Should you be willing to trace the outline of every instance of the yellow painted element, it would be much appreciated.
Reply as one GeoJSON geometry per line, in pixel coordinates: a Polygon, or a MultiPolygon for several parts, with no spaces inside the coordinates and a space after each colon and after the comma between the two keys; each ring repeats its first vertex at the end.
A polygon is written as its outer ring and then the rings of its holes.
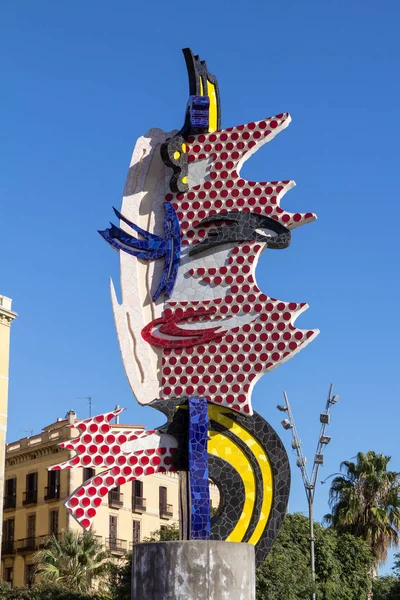
{"type": "Polygon", "coordinates": [[[218,125],[218,112],[217,99],[215,90],[215,86],[211,82],[207,81],[207,94],[209,97],[210,102],[209,113],[209,127],[208,131],[213,132],[217,130],[218,125]]]}
{"type": "Polygon", "coordinates": [[[174,155],[174,159],[177,160],[178,160],[181,155],[182,154],[178,151],[175,151],[173,157],[174,155]]]}
{"type": "Polygon", "coordinates": [[[181,147],[182,151],[182,152],[187,153],[187,146],[184,142],[184,145],[183,143],[181,147]]]}
{"type": "Polygon", "coordinates": [[[183,176],[185,177],[182,177],[182,181],[185,185],[188,181],[188,180],[187,176],[183,176]]]}
{"type": "MultiPolygon", "coordinates": [[[[262,474],[263,500],[260,513],[260,518],[248,543],[256,544],[259,540],[266,526],[272,508],[273,492],[273,476],[271,466],[264,450],[256,438],[226,414],[229,409],[213,405],[209,405],[209,414],[210,418],[216,421],[230,430],[236,436],[243,441],[253,454],[259,465],[262,474]]],[[[237,463],[229,461],[238,471],[243,478],[241,461],[237,463]]],[[[236,533],[236,527],[232,534],[236,533]]],[[[236,541],[229,538],[228,541],[236,541]]],[[[225,444],[226,437],[223,441],[225,444]]]]}
{"type": "Polygon", "coordinates": [[[203,96],[204,95],[204,91],[202,79],[200,76],[200,96],[203,96]]]}
{"type": "Polygon", "coordinates": [[[225,541],[232,542],[241,542],[249,526],[254,509],[255,503],[255,489],[256,483],[253,471],[250,463],[243,451],[231,440],[219,432],[209,431],[210,439],[208,443],[208,453],[219,457],[230,464],[235,466],[240,473],[245,487],[245,501],[242,513],[234,529],[225,541]]]}

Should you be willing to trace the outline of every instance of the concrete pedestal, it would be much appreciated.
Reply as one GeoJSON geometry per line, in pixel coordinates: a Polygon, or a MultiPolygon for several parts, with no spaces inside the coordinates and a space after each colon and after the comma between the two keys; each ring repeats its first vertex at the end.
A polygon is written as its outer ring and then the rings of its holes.
{"type": "Polygon", "coordinates": [[[132,600],[255,600],[255,568],[254,547],[248,544],[216,541],[173,541],[171,542],[143,543],[135,545],[133,551],[132,592],[132,600]]]}

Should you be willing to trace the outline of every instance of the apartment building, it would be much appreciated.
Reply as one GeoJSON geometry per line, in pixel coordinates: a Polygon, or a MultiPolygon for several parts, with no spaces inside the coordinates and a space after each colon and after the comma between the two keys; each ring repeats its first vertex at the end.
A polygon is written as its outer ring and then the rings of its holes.
{"type": "MultiPolygon", "coordinates": [[[[94,475],[97,470],[76,468],[59,471],[48,471],[48,467],[68,459],[73,455],[71,451],[59,448],[58,444],[78,435],[78,430],[67,426],[78,422],[75,412],[70,410],[65,417],[43,428],[42,433],[7,444],[6,452],[2,555],[2,577],[14,587],[30,584],[34,577],[34,553],[43,547],[50,533],[57,535],[64,529],[81,530],[79,526],[64,506],[65,499],[84,481],[94,475]]],[[[179,477],[176,473],[160,474],[145,477],[112,490],[99,508],[93,528],[101,543],[116,556],[120,556],[152,532],[178,520],[178,499],[179,477]]],[[[213,486],[212,495],[215,505],[218,495],[217,488],[213,486]]],[[[130,428],[145,429],[140,425],[125,425],[130,428]]],[[[117,424],[118,429],[124,428],[124,424],[117,424]]]]}
{"type": "MultiPolygon", "coordinates": [[[[10,345],[10,330],[11,324],[17,315],[12,310],[12,300],[6,296],[0,295],[0,498],[2,498],[4,493],[4,479],[5,457],[6,436],[7,426],[8,404],[8,381],[9,367],[10,345]]],[[[0,501],[0,523],[2,520],[2,506],[0,501]]],[[[1,540],[1,529],[0,531],[0,542],[1,540]]]]}

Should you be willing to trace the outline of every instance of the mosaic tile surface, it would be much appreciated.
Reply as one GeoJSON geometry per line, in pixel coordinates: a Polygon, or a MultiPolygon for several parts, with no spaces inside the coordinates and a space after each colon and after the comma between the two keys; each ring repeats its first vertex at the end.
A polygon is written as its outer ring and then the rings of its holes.
{"type": "Polygon", "coordinates": [[[75,457],[53,468],[69,468],[77,465],[103,468],[103,472],[84,484],[67,500],[68,509],[84,528],[90,527],[101,500],[113,487],[157,471],[185,471],[189,473],[191,529],[192,539],[217,539],[254,543],[258,565],[264,560],[277,534],[286,511],[290,482],[289,460],[278,436],[261,416],[253,412],[251,398],[254,385],[261,376],[294,356],[317,336],[318,329],[297,329],[295,319],[308,308],[304,302],[275,300],[257,287],[255,270],[262,251],[286,249],[292,241],[292,230],[316,219],[314,213],[289,212],[280,206],[285,194],[296,185],[291,180],[254,182],[241,178],[242,163],[290,125],[288,112],[223,130],[221,122],[221,102],[217,79],[209,72],[206,63],[186,48],[184,52],[189,78],[189,96],[182,128],[171,132],[153,129],[137,141],[129,168],[121,210],[114,210],[119,222],[99,233],[119,253],[121,270],[121,297],[120,301],[111,282],[111,296],[118,338],[125,370],[134,395],[140,404],[148,404],[165,414],[168,422],[157,430],[138,433],[109,426],[115,412],[101,415],[79,424],[80,436],[65,446],[77,452],[75,457]],[[218,512],[210,521],[208,477],[218,485],[221,500],[218,512]]]}
{"type": "Polygon", "coordinates": [[[76,456],[51,468],[66,469],[76,466],[105,469],[78,488],[66,502],[67,509],[84,528],[90,528],[103,498],[115,487],[156,472],[188,471],[190,475],[192,499],[192,539],[208,539],[247,542],[255,545],[257,565],[264,560],[278,532],[287,508],[290,485],[290,469],[286,452],[277,434],[261,416],[255,413],[250,417],[244,417],[228,409],[202,402],[190,404],[187,398],[156,402],[152,405],[167,416],[167,424],[155,430],[139,433],[111,426],[110,422],[121,410],[94,417],[78,424],[79,437],[59,445],[77,452],[76,456]],[[217,515],[210,520],[210,507],[208,477],[216,484],[220,492],[220,503],[217,515]]]}
{"type": "Polygon", "coordinates": [[[206,398],[188,398],[189,414],[189,447],[188,454],[189,462],[188,466],[190,483],[191,509],[191,539],[200,539],[205,540],[210,538],[210,499],[207,443],[208,441],[208,404],[206,398]]]}

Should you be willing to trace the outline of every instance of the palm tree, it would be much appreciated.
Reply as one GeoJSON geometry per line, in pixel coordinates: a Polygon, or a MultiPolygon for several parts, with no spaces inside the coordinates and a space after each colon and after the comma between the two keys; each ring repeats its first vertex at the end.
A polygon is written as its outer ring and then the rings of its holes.
{"type": "Polygon", "coordinates": [[[369,544],[377,565],[385,561],[389,548],[399,546],[400,512],[400,501],[399,497],[400,481],[400,473],[386,470],[391,457],[371,451],[365,453],[358,453],[356,462],[345,461],[341,465],[342,474],[332,481],[329,497],[329,504],[332,512],[324,517],[325,522],[341,533],[350,533],[365,540],[369,544]]]}
{"type": "Polygon", "coordinates": [[[108,571],[110,563],[110,555],[102,550],[101,546],[93,532],[79,532],[63,530],[60,539],[53,535],[49,538],[44,549],[36,553],[35,560],[37,571],[45,581],[57,582],[66,586],[75,591],[85,592],[91,589],[94,579],[104,576],[108,571]]]}

